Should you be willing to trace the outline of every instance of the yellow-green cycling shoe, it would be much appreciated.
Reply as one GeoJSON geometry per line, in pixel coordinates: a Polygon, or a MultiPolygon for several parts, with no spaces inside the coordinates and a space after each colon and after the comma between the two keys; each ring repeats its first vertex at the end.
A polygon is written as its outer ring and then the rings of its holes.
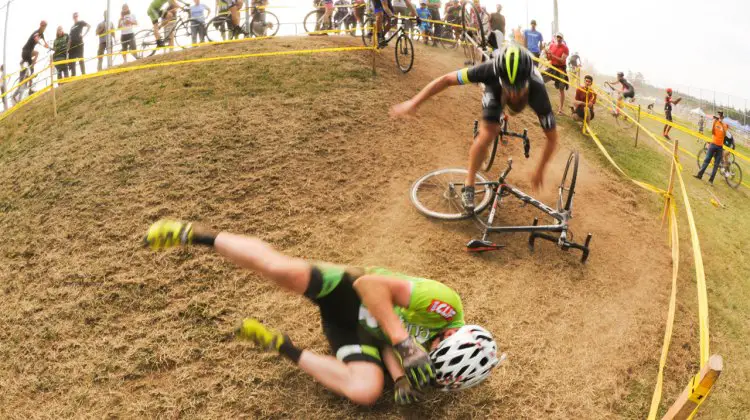
{"type": "Polygon", "coordinates": [[[182,245],[190,245],[193,241],[193,229],[192,224],[178,221],[163,219],[151,225],[144,239],[144,245],[149,247],[154,250],[162,249],[182,245]]]}
{"type": "Polygon", "coordinates": [[[247,318],[242,321],[240,325],[236,328],[235,333],[236,337],[254,342],[257,345],[266,350],[278,352],[283,343],[289,339],[286,336],[276,331],[270,330],[255,319],[247,318]]]}

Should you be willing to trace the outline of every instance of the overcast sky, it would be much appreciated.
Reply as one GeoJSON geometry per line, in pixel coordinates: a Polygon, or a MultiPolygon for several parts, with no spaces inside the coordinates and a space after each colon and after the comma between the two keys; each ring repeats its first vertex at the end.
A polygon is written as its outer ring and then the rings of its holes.
{"type": "MultiPolygon", "coordinates": [[[[725,104],[730,101],[736,106],[745,107],[745,98],[750,99],[750,81],[743,63],[750,55],[750,45],[744,35],[749,34],[750,0],[716,0],[709,2],[694,0],[630,0],[626,2],[595,0],[559,0],[560,27],[572,52],[578,51],[583,59],[593,63],[599,72],[613,74],[618,71],[641,71],[648,81],[660,86],[669,86],[696,96],[701,93],[704,99],[712,99],[713,90],[718,91],[716,101],[725,104]]],[[[9,71],[17,69],[21,47],[42,18],[48,20],[47,39],[53,39],[57,25],[62,25],[68,31],[72,23],[72,12],[78,11],[82,19],[95,26],[101,19],[107,0],[14,0],[10,7],[7,60],[9,71]]],[[[496,3],[501,3],[509,27],[528,27],[528,20],[536,19],[546,41],[551,38],[552,0],[483,0],[482,4],[492,12],[496,3]]],[[[300,21],[311,8],[312,0],[270,0],[271,5],[287,7],[274,10],[283,22],[300,21]]],[[[113,11],[118,13],[122,4],[127,2],[143,27],[151,25],[145,11],[152,0],[111,0],[113,11]]],[[[96,41],[90,34],[85,56],[95,55],[96,41]]],[[[0,25],[4,26],[5,8],[0,13],[0,25]]],[[[204,0],[212,9],[216,0],[204,0]]],[[[286,32],[293,32],[293,27],[281,27],[286,32]]]]}

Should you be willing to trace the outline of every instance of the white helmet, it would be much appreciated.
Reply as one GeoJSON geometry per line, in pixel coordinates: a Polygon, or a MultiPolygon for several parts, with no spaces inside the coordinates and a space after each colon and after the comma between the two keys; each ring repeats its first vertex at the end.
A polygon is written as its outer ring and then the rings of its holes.
{"type": "Polygon", "coordinates": [[[442,341],[438,347],[429,354],[436,369],[436,388],[446,391],[470,388],[482,382],[488,377],[491,370],[506,358],[504,353],[499,360],[497,354],[497,346],[491,334],[482,327],[475,325],[465,325],[454,334],[442,341]]]}

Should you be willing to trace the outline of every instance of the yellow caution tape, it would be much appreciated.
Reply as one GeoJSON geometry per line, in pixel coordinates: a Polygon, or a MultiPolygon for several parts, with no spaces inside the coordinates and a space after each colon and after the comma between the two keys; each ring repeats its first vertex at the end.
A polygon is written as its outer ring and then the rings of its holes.
{"type": "Polygon", "coordinates": [[[29,76],[25,79],[21,81],[14,86],[6,90],[6,92],[0,95],[0,99],[1,99],[8,95],[14,90],[27,83],[36,77],[50,68],[50,66],[48,66],[43,69],[29,76]]]}
{"type": "Polygon", "coordinates": [[[366,47],[345,47],[301,50],[283,51],[260,53],[243,54],[237,55],[209,57],[156,63],[111,69],[100,72],[62,79],[58,81],[59,85],[79,80],[83,80],[108,75],[135,71],[140,70],[180,65],[237,59],[241,59],[257,57],[264,57],[294,55],[334,52],[374,50],[374,47],[366,47]]]}
{"type": "Polygon", "coordinates": [[[24,106],[37,98],[52,89],[52,86],[48,86],[38,91],[24,99],[5,112],[0,115],[0,121],[2,121],[11,115],[24,106]]]}
{"type": "Polygon", "coordinates": [[[675,315],[676,303],[677,281],[679,269],[679,238],[676,211],[676,205],[674,200],[670,200],[670,204],[668,208],[669,214],[669,225],[668,225],[673,267],[672,274],[672,281],[670,297],[662,351],[660,359],[656,385],[652,397],[648,420],[655,420],[658,410],[662,395],[663,385],[663,376],[666,363],[672,335],[675,315]]]}

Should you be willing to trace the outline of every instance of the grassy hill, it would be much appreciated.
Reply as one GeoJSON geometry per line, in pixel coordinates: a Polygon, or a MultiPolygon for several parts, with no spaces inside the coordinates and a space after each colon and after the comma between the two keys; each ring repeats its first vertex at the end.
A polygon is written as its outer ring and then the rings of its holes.
{"type": "MultiPolygon", "coordinates": [[[[0,338],[0,417],[174,417],[329,418],[333,417],[642,418],[648,409],[661,346],[671,270],[668,248],[657,217],[660,202],[612,173],[571,122],[561,122],[563,140],[539,197],[552,204],[569,149],[583,149],[573,227],[578,238],[594,233],[589,264],[544,243],[530,256],[524,235],[498,237],[508,248],[480,256],[465,254],[462,246],[479,232],[473,223],[438,224],[415,213],[406,194],[413,180],[434,168],[465,165],[473,120],[479,115],[480,93],[477,87],[455,88],[425,105],[416,120],[390,121],[387,107],[412,95],[431,78],[460,67],[464,58],[454,52],[418,47],[415,69],[406,76],[397,71],[389,48],[377,59],[377,77],[371,77],[371,53],[347,53],[234,60],[134,72],[67,84],[58,92],[59,118],[53,121],[48,98],[40,99],[0,124],[0,228],[5,238],[0,248],[2,303],[0,338]],[[254,274],[236,268],[206,250],[195,248],[159,253],[142,250],[139,240],[150,223],[164,216],[199,221],[220,229],[259,236],[286,252],[300,257],[350,264],[380,265],[445,282],[462,294],[467,320],[487,326],[509,358],[484,385],[458,394],[430,394],[426,403],[402,410],[393,406],[389,389],[376,407],[358,408],[328,392],[285,361],[225,337],[242,317],[253,316],[289,334],[301,347],[327,352],[316,310],[303,299],[280,292],[254,274]]],[[[686,260],[665,394],[672,401],[695,370],[697,344],[694,293],[686,260]]],[[[288,38],[196,49],[182,53],[185,58],[352,44],[357,40],[338,38],[288,38]]],[[[544,140],[533,115],[526,112],[512,119],[513,128],[528,127],[532,138],[532,159],[522,162],[519,143],[500,152],[516,156],[511,182],[527,189],[544,140]]],[[[738,399],[743,385],[732,381],[735,387],[720,387],[705,406],[718,414],[735,414],[745,406],[717,403],[738,399]]],[[[509,202],[500,216],[504,223],[529,223],[537,213],[509,202]]],[[[728,338],[719,326],[714,336],[719,344],[728,338]]]]}

